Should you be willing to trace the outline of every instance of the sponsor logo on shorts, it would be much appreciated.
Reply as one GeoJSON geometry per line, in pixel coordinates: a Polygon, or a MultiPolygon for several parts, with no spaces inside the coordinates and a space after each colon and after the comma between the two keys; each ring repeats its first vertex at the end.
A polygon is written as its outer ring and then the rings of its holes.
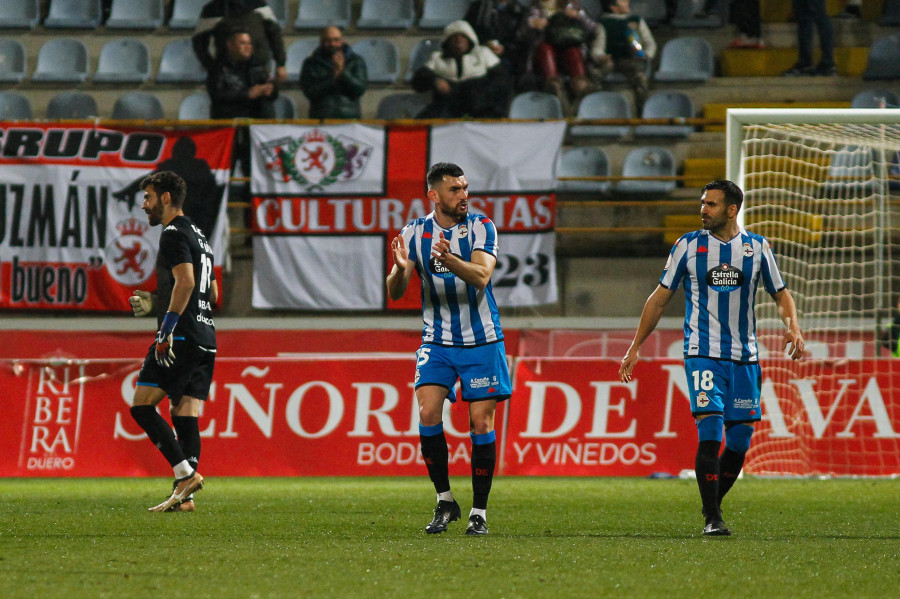
{"type": "Polygon", "coordinates": [[[493,386],[498,384],[498,380],[496,376],[491,377],[470,378],[469,385],[470,389],[475,389],[489,387],[493,386]]]}
{"type": "Polygon", "coordinates": [[[751,409],[755,407],[756,403],[753,398],[736,398],[733,402],[733,406],[737,409],[751,409]]]}
{"type": "Polygon", "coordinates": [[[700,392],[697,397],[696,402],[698,407],[705,407],[711,402],[706,392],[700,392]]]}

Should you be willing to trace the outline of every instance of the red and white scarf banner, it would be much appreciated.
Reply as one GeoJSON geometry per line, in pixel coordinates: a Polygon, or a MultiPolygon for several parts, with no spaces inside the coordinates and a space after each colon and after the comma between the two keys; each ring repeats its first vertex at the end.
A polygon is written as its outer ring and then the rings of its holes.
{"type": "Polygon", "coordinates": [[[227,248],[226,204],[234,128],[181,131],[49,123],[2,123],[0,131],[0,309],[90,310],[124,312],[130,310],[127,300],[134,289],[155,290],[155,263],[160,227],[151,228],[141,207],[143,192],[138,188],[141,179],[155,170],[173,170],[185,178],[189,189],[184,210],[196,209],[206,217],[220,275],[227,248]]]}
{"type": "Polygon", "coordinates": [[[253,307],[263,309],[343,310],[419,309],[420,301],[417,283],[398,302],[387,300],[383,279],[391,265],[389,242],[410,220],[427,215],[434,208],[425,195],[425,174],[430,163],[452,161],[463,167],[470,185],[470,210],[490,216],[500,233],[500,255],[493,279],[494,294],[500,306],[540,305],[557,301],[555,258],[555,163],[565,129],[565,123],[470,123],[441,126],[374,126],[357,124],[316,126],[274,125],[251,125],[254,250],[253,307]]]}

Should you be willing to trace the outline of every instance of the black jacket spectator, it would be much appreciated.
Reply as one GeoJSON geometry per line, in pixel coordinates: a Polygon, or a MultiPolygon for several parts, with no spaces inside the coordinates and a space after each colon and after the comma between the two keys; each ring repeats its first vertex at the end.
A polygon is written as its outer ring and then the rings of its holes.
{"type": "Polygon", "coordinates": [[[304,60],[301,70],[300,81],[303,92],[310,101],[309,118],[318,118],[357,119],[361,117],[360,98],[368,86],[367,69],[364,59],[355,53],[343,40],[340,30],[336,27],[326,27],[322,32],[320,46],[308,57],[304,60]]]}
{"type": "Polygon", "coordinates": [[[266,66],[258,62],[252,55],[252,47],[248,33],[236,32],[230,37],[225,54],[216,61],[207,78],[207,89],[211,99],[211,117],[215,119],[243,117],[266,119],[276,118],[273,102],[278,92],[268,73],[266,66]]]}

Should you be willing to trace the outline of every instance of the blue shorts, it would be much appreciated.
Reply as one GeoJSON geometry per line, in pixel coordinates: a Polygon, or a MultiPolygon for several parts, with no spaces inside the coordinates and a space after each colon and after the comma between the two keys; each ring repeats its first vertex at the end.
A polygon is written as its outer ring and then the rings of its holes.
{"type": "Polygon", "coordinates": [[[450,401],[455,401],[454,387],[458,378],[461,383],[462,397],[463,401],[470,402],[492,399],[503,401],[511,396],[511,385],[504,343],[500,341],[495,343],[470,347],[459,347],[424,344],[418,349],[415,377],[415,388],[427,385],[435,385],[447,388],[450,401]]]}
{"type": "Polygon", "coordinates": [[[692,415],[713,414],[722,414],[726,423],[759,421],[761,417],[760,401],[761,379],[761,369],[758,363],[743,363],[699,357],[685,358],[685,369],[690,397],[692,415]]]}

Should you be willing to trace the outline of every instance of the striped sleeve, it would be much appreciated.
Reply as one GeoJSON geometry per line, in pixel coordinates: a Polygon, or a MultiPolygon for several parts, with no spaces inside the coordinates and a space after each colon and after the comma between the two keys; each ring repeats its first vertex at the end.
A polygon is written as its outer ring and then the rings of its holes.
{"type": "Polygon", "coordinates": [[[686,272],[687,261],[688,241],[687,236],[682,236],[673,246],[671,250],[659,282],[664,287],[673,291],[677,289],[686,272]]]}
{"type": "Polygon", "coordinates": [[[493,222],[488,217],[481,217],[473,220],[471,224],[474,238],[472,248],[473,251],[479,250],[484,251],[496,257],[498,256],[499,250],[496,228],[493,222]]]}
{"type": "Polygon", "coordinates": [[[773,295],[785,288],[786,285],[779,270],[769,241],[765,237],[761,238],[762,244],[762,256],[761,273],[764,286],[769,295],[773,295]]]}

